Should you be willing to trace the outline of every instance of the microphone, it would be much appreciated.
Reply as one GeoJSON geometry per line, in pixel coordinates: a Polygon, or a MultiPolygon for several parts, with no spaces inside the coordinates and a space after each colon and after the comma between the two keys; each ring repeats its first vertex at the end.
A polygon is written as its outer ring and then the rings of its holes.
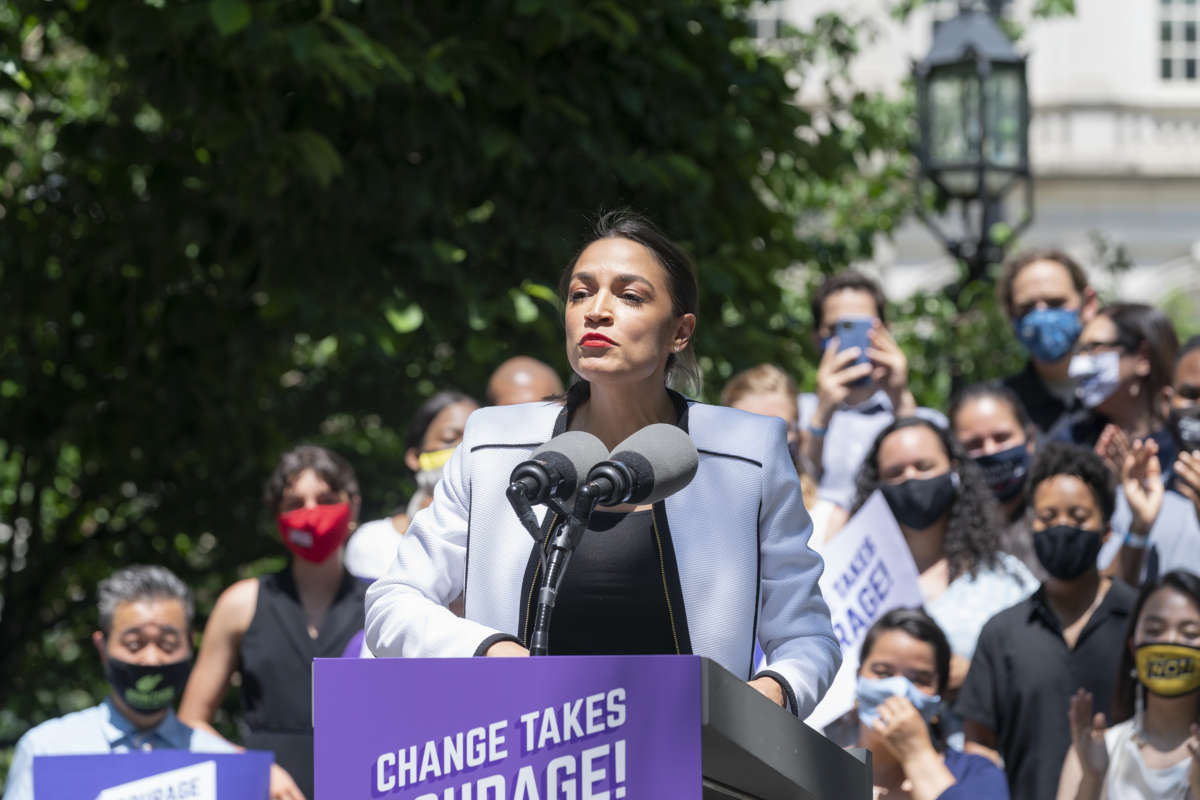
{"type": "Polygon", "coordinates": [[[641,429],[616,446],[606,460],[595,465],[587,474],[587,482],[579,493],[588,495],[593,505],[610,506],[626,503],[651,504],[670,496],[687,485],[695,475],[698,465],[698,452],[689,435],[673,424],[656,423],[641,429]]]}
{"type": "Polygon", "coordinates": [[[550,622],[561,582],[572,553],[581,539],[595,505],[618,505],[624,503],[654,503],[680,490],[692,480],[698,468],[698,451],[688,434],[672,424],[656,423],[641,429],[619,444],[605,460],[599,460],[586,473],[586,482],[579,489],[570,517],[553,532],[545,561],[545,577],[539,595],[530,642],[531,655],[548,655],[550,622]]]}
{"type": "Polygon", "coordinates": [[[528,459],[515,467],[510,476],[510,495],[517,491],[531,504],[545,503],[550,498],[564,499],[574,494],[582,477],[588,475],[594,465],[606,458],[607,450],[599,438],[584,431],[569,431],[554,438],[536,450],[528,459]]]}

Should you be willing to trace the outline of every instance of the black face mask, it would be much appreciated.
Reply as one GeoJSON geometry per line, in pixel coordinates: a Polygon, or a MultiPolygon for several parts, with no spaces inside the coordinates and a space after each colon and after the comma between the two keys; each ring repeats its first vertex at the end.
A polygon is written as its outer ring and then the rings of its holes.
{"type": "Polygon", "coordinates": [[[1019,494],[1023,488],[1030,462],[1030,455],[1025,444],[1002,451],[972,459],[983,470],[985,481],[997,499],[1002,502],[1010,500],[1019,494]]]}
{"type": "Polygon", "coordinates": [[[934,524],[946,511],[955,498],[957,491],[958,475],[952,471],[942,475],[926,479],[910,479],[895,485],[883,484],[879,487],[897,521],[909,529],[924,530],[934,524]]]}
{"type": "Polygon", "coordinates": [[[1200,450],[1200,405],[1182,409],[1172,408],[1169,413],[1168,424],[1173,435],[1181,451],[1190,452],[1200,450]]]}
{"type": "Polygon", "coordinates": [[[1096,559],[1102,544],[1102,532],[1063,525],[1056,526],[1032,533],[1034,548],[1039,561],[1050,575],[1060,580],[1072,580],[1084,574],[1088,569],[1096,566],[1096,559]]]}
{"type": "Polygon", "coordinates": [[[192,667],[190,659],[168,664],[150,666],[128,663],[108,656],[106,666],[106,676],[118,697],[133,710],[144,713],[153,713],[174,705],[180,699],[192,667]]]}

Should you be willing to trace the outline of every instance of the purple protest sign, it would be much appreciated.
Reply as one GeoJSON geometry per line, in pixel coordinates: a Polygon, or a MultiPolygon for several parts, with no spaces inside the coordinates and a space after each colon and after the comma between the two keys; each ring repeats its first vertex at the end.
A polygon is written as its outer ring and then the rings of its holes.
{"type": "Polygon", "coordinates": [[[639,800],[643,798],[700,799],[701,793],[700,708],[700,658],[692,656],[498,658],[494,659],[320,659],[314,660],[315,800],[639,800]]]}
{"type": "Polygon", "coordinates": [[[37,800],[79,800],[84,797],[102,800],[142,800],[146,798],[202,799],[212,797],[222,800],[267,800],[269,785],[269,774],[273,756],[270,752],[248,751],[241,753],[207,753],[178,750],[140,752],[49,756],[35,756],[33,760],[33,789],[37,800]]]}

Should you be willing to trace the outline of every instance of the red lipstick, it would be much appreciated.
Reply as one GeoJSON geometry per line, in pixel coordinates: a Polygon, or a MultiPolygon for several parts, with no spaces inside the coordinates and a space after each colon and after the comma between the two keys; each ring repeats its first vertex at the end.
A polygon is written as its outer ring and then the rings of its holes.
{"type": "Polygon", "coordinates": [[[604,347],[609,347],[616,344],[612,340],[600,333],[590,332],[581,337],[579,344],[583,347],[591,347],[595,348],[604,347]]]}

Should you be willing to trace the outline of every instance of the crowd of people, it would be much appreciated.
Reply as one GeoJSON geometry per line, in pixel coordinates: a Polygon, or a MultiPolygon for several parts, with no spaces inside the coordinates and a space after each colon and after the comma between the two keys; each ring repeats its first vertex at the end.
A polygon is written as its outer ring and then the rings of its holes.
{"type": "MultiPolygon", "coordinates": [[[[465,553],[471,515],[488,519],[484,497],[460,498],[472,474],[500,469],[488,450],[503,451],[511,430],[589,430],[609,445],[624,438],[618,426],[668,420],[687,430],[705,452],[688,504],[710,502],[704,493],[753,491],[745,510],[721,509],[730,538],[748,526],[751,545],[752,593],[700,596],[689,577],[714,566],[686,533],[701,523],[679,504],[618,505],[597,514],[606,544],[580,552],[563,590],[563,610],[588,636],[559,639],[557,652],[704,652],[801,717],[811,711],[838,666],[827,618],[796,633],[784,629],[821,614],[817,559],[872,497],[882,495],[913,558],[923,607],[889,609],[868,630],[858,655],[856,708],[825,731],[837,743],[871,749],[877,798],[1200,798],[1200,336],[1180,343],[1166,314],[1141,303],[1101,304],[1083,269],[1064,252],[1035,250],[1008,262],[997,288],[1028,362],[1017,375],[960,389],[945,409],[919,407],[910,389],[907,358],[889,331],[886,299],[877,281],[851,270],[830,277],[812,294],[813,333],[821,353],[811,394],[779,366],[760,364],[730,378],[715,409],[654,388],[688,368],[697,308],[685,258],[649,224],[623,217],[597,233],[564,273],[571,388],[546,364],[522,355],[499,366],[486,387],[486,407],[461,391],[439,391],[418,409],[407,432],[405,461],[417,485],[409,504],[388,517],[358,524],[361,493],[351,464],[329,449],[305,444],[282,454],[263,497],[291,559],[283,571],[237,582],[221,593],[193,655],[192,601],[187,586],[161,566],[130,566],[101,582],[95,643],[112,691],[99,706],[38,725],[19,741],[4,800],[32,798],[31,758],[38,755],[170,748],[229,753],[243,747],[274,752],[271,800],[313,798],[310,663],[315,656],[527,655],[529,609],[506,603],[536,580],[538,561],[523,530],[511,548],[465,553]],[[223,739],[211,724],[236,674],[243,707],[238,745],[223,739]],[[496,569],[493,583],[464,598],[467,557],[510,563],[516,575],[496,569]],[[739,656],[757,638],[763,665],[743,665],[739,656]],[[748,491],[747,462],[765,475],[748,491]]],[[[727,570],[739,570],[739,544],[717,539],[727,570]]]]}

